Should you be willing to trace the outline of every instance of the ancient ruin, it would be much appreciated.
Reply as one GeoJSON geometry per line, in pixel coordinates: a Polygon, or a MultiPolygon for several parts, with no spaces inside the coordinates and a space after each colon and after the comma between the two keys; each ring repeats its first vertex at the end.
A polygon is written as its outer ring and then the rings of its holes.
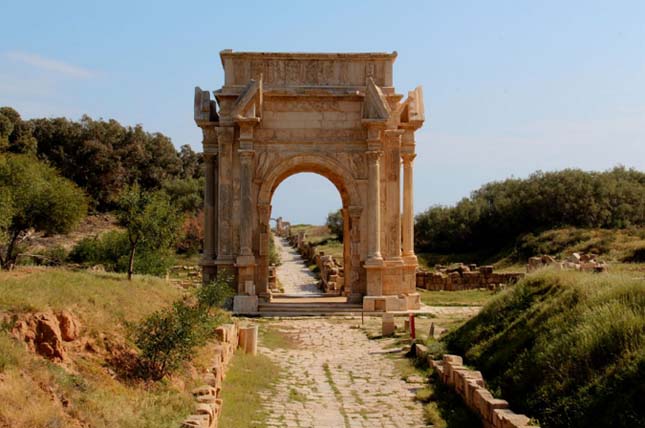
{"type": "Polygon", "coordinates": [[[289,176],[303,172],[317,173],[329,179],[339,191],[343,203],[345,294],[350,302],[362,302],[365,310],[406,310],[420,307],[419,296],[415,291],[417,261],[413,246],[413,161],[415,157],[415,132],[425,123],[422,91],[419,86],[404,97],[393,88],[393,66],[397,53],[259,53],[224,50],[220,54],[225,76],[224,85],[211,95],[198,87],[195,91],[195,122],[202,129],[206,176],[205,197],[205,237],[202,264],[204,280],[209,280],[221,269],[234,271],[237,279],[236,312],[255,312],[259,301],[270,301],[269,274],[269,245],[272,196],[279,184],[289,176]]]}

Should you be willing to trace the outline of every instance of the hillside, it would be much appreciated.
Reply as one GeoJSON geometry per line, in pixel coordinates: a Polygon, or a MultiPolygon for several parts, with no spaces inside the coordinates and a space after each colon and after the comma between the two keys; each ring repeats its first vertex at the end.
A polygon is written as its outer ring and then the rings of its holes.
{"type": "MultiPolygon", "coordinates": [[[[435,206],[416,216],[415,227],[415,245],[417,252],[437,254],[475,254],[481,263],[483,258],[501,258],[513,252],[527,235],[539,235],[549,230],[566,228],[616,230],[629,230],[634,227],[637,236],[645,225],[645,173],[635,170],[618,167],[606,172],[589,172],[573,169],[545,173],[537,172],[525,179],[513,178],[498,182],[487,183],[452,207],[435,206]]],[[[517,256],[526,257],[528,253],[519,251],[517,256]]]]}
{"type": "Polygon", "coordinates": [[[25,267],[9,272],[0,272],[0,350],[0,426],[23,427],[175,427],[192,408],[190,389],[200,382],[198,375],[208,362],[208,349],[202,349],[190,365],[186,365],[165,382],[149,383],[122,378],[122,370],[132,346],[128,338],[127,323],[136,321],[181,297],[183,292],[160,279],[139,276],[128,282],[123,275],[85,272],[73,272],[60,269],[25,267]],[[15,337],[17,322],[32,319],[34,313],[50,313],[52,318],[66,310],[80,327],[78,337],[62,344],[64,355],[62,360],[49,360],[31,351],[15,337]]]}
{"type": "MultiPolygon", "coordinates": [[[[547,254],[562,259],[574,252],[585,253],[593,253],[598,255],[612,266],[630,270],[639,269],[638,263],[645,262],[643,255],[645,251],[645,227],[633,227],[621,229],[601,229],[566,227],[552,229],[537,233],[529,233],[520,235],[514,243],[507,245],[502,248],[487,248],[477,251],[448,253],[438,252],[427,252],[417,253],[421,265],[426,268],[430,268],[436,264],[447,264],[458,262],[484,264],[492,264],[499,268],[522,269],[529,257],[547,254]]],[[[645,268],[642,264],[639,268],[645,268]]]]}
{"type": "Polygon", "coordinates": [[[642,274],[591,274],[545,270],[529,276],[512,288],[493,299],[479,314],[446,338],[449,351],[465,356],[466,363],[482,371],[490,387],[510,402],[514,411],[525,413],[538,419],[543,428],[571,427],[628,427],[645,426],[645,410],[642,405],[645,374],[645,284],[642,274]]]}

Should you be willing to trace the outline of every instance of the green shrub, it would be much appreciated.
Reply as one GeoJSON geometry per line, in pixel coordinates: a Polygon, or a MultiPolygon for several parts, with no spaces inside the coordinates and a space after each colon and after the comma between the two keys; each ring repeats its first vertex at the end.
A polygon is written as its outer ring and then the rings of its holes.
{"type": "Polygon", "coordinates": [[[548,271],[528,277],[490,302],[480,314],[447,337],[449,350],[466,356],[466,363],[474,365],[483,372],[488,383],[510,401],[514,410],[537,417],[545,428],[601,426],[624,427],[645,426],[645,410],[641,403],[645,373],[645,291],[641,279],[612,275],[599,275],[548,271]]]}
{"type": "Polygon", "coordinates": [[[282,262],[279,254],[276,248],[272,231],[269,238],[269,264],[277,266],[281,265],[282,262]]]}
{"type": "MultiPolygon", "coordinates": [[[[86,265],[103,265],[108,271],[127,272],[128,268],[129,243],[125,232],[117,231],[109,231],[98,237],[84,238],[75,245],[68,257],[70,261],[86,265]]],[[[174,257],[169,249],[156,249],[143,244],[135,255],[134,266],[137,272],[144,274],[163,276],[174,263],[174,257]]]]}
{"type": "Polygon", "coordinates": [[[68,256],[68,251],[64,247],[60,246],[54,246],[54,247],[46,249],[37,253],[41,257],[36,259],[38,265],[39,264],[49,266],[59,266],[63,265],[66,261],[68,256]]]}
{"type": "Polygon", "coordinates": [[[196,347],[204,344],[209,335],[208,315],[198,307],[191,306],[182,300],[173,304],[172,307],[155,312],[134,328],[134,341],[140,351],[140,368],[142,377],[159,380],[177,368],[184,362],[190,359],[191,354],[196,347]]]}
{"type": "Polygon", "coordinates": [[[233,287],[234,278],[232,276],[225,273],[218,273],[218,274],[215,280],[202,286],[197,289],[196,294],[199,305],[207,310],[214,308],[219,308],[223,307],[227,300],[235,294],[233,287]]]}

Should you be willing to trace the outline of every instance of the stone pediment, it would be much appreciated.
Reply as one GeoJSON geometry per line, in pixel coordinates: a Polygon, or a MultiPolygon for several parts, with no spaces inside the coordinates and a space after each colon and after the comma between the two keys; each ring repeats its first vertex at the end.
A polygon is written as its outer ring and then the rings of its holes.
{"type": "Polygon", "coordinates": [[[258,80],[251,79],[233,105],[230,116],[235,120],[257,118],[261,118],[263,99],[263,87],[262,77],[261,74],[258,80]]]}
{"type": "Polygon", "coordinates": [[[390,117],[391,111],[386,98],[381,89],[376,84],[374,80],[371,77],[367,79],[367,84],[365,94],[365,99],[363,107],[363,119],[385,121],[390,117]]]}

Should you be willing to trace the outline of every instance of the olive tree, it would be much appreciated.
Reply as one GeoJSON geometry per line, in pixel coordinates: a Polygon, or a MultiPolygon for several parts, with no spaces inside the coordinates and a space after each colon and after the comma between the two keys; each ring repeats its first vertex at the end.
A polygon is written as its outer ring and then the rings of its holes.
{"type": "Polygon", "coordinates": [[[142,191],[138,185],[125,187],[118,200],[117,215],[119,222],[126,230],[129,244],[128,279],[132,278],[136,248],[142,243],[153,249],[165,249],[171,246],[176,239],[181,223],[181,213],[173,205],[167,194],[163,191],[151,192],[142,191]]]}
{"type": "Polygon", "coordinates": [[[31,229],[49,234],[68,233],[87,213],[87,199],[83,191],[72,182],[60,176],[56,170],[28,155],[0,154],[0,237],[3,241],[0,245],[0,266],[5,269],[15,264],[18,254],[16,247],[20,239],[31,229]]]}

